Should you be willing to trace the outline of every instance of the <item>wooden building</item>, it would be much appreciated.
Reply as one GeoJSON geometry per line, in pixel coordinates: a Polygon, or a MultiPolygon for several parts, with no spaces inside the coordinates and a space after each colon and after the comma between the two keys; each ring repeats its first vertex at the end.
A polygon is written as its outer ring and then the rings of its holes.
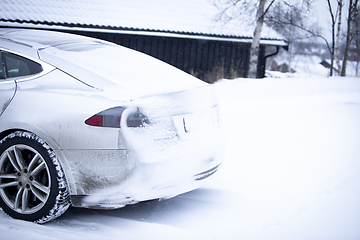
{"type": "MultiPolygon", "coordinates": [[[[29,0],[25,3],[20,0],[1,1],[0,15],[0,27],[14,27],[44,29],[73,33],[97,38],[110,41],[153,56],[189,73],[194,75],[207,82],[212,82],[221,78],[232,78],[245,76],[248,70],[250,45],[252,37],[252,26],[240,26],[235,23],[224,24],[214,21],[216,15],[218,11],[216,7],[205,0],[199,0],[195,1],[187,0],[178,1],[174,0],[135,0],[131,1],[121,0],[104,0],[96,2],[89,0],[29,0]]],[[[264,77],[266,61],[265,51],[267,46],[287,47],[286,41],[275,32],[265,26],[261,41],[257,78],[264,77]]]]}

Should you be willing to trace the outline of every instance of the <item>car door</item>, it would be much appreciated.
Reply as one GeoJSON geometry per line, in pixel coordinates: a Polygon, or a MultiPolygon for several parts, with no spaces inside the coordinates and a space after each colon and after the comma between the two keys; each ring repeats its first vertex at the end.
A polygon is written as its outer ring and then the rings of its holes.
{"type": "Polygon", "coordinates": [[[5,71],[5,67],[3,61],[3,52],[0,51],[0,116],[1,116],[13,98],[15,94],[16,90],[16,83],[15,81],[10,79],[6,79],[5,71]]]}

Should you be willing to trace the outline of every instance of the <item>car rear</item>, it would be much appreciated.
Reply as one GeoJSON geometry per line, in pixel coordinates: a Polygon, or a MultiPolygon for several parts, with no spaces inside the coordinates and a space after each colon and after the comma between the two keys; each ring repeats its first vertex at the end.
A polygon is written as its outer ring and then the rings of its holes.
{"type": "Polygon", "coordinates": [[[168,198],[195,189],[207,183],[211,176],[215,175],[220,167],[223,159],[223,145],[224,141],[218,107],[213,88],[210,84],[210,86],[134,100],[122,113],[119,128],[127,146],[127,161],[134,163],[134,167],[126,180],[121,183],[105,189],[100,189],[89,196],[84,197],[81,201],[82,206],[107,208],[116,207],[119,203],[126,204],[157,198],[168,198]],[[129,119],[134,118],[134,114],[147,120],[136,126],[129,126],[129,119]]]}

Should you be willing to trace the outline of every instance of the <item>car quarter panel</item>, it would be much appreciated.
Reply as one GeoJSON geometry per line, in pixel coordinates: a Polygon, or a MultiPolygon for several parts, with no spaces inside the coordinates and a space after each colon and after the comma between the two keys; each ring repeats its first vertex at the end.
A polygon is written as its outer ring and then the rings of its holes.
{"type": "Polygon", "coordinates": [[[2,115],[0,119],[0,132],[11,129],[21,129],[34,133],[43,139],[55,150],[67,176],[68,181],[71,194],[75,194],[82,193],[83,189],[88,189],[89,181],[96,179],[93,174],[88,171],[91,168],[98,169],[99,176],[104,176],[105,168],[110,169],[123,160],[126,153],[125,148],[125,144],[120,133],[120,129],[112,128],[102,128],[89,126],[84,123],[85,120],[98,112],[108,108],[113,107],[121,102],[112,101],[101,95],[101,91],[89,87],[79,82],[75,79],[57,69],[40,78],[29,81],[18,81],[18,87],[17,92],[7,109],[2,115]],[[116,156],[106,160],[107,157],[113,156],[116,151],[116,156]],[[96,163],[96,159],[102,160],[96,163]],[[103,161],[107,161],[106,165],[103,161]]]}
{"type": "Polygon", "coordinates": [[[0,117],[11,101],[12,99],[15,94],[16,89],[16,85],[15,81],[11,80],[4,80],[0,79],[0,117]]]}
{"type": "Polygon", "coordinates": [[[121,102],[112,101],[101,95],[101,91],[89,87],[79,82],[75,79],[60,71],[56,70],[38,79],[29,81],[18,81],[18,87],[17,92],[6,114],[3,115],[1,120],[4,124],[11,123],[20,126],[24,124],[28,124],[45,132],[47,136],[51,136],[52,140],[58,144],[53,147],[55,149],[116,149],[120,147],[118,139],[119,133],[117,129],[101,128],[91,127],[85,124],[85,120],[100,111],[121,104],[121,102]]]}

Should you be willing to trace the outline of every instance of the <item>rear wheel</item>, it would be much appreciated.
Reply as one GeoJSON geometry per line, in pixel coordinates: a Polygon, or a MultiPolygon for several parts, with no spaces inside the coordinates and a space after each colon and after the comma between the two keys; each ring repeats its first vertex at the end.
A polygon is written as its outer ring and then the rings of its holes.
{"type": "Polygon", "coordinates": [[[7,136],[0,141],[0,206],[4,212],[14,218],[40,223],[44,223],[52,220],[58,217],[66,211],[70,204],[66,179],[60,164],[54,152],[46,142],[34,134],[28,132],[18,131],[7,136]]]}

